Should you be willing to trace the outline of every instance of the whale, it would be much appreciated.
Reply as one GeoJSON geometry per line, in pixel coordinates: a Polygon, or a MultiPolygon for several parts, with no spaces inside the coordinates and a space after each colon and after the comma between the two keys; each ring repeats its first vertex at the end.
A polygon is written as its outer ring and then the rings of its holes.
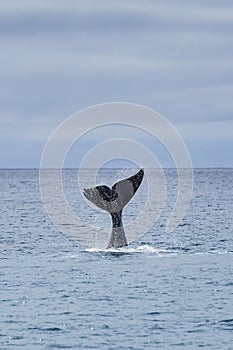
{"type": "Polygon", "coordinates": [[[128,245],[122,221],[122,213],[123,209],[129,202],[135,194],[141,184],[144,174],[144,169],[142,168],[134,175],[125,179],[121,180],[117,182],[110,188],[105,185],[100,185],[95,187],[83,189],[84,196],[92,203],[96,206],[103,210],[108,212],[111,216],[112,222],[112,229],[110,239],[106,249],[113,248],[120,248],[128,245]]]}

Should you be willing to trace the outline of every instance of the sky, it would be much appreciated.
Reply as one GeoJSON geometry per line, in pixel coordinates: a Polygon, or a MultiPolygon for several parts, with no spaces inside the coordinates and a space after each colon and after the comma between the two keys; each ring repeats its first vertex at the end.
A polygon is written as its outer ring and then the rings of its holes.
{"type": "MultiPolygon", "coordinates": [[[[194,167],[233,167],[233,2],[224,0],[138,0],[87,0],[83,1],[75,0],[0,0],[0,168],[39,167],[42,151],[51,133],[61,122],[81,109],[97,104],[115,101],[124,101],[143,105],[156,110],[173,124],[186,142],[194,167]]],[[[78,146],[84,149],[93,144],[91,136],[78,146]]],[[[102,139],[108,135],[103,129],[102,139]]]]}

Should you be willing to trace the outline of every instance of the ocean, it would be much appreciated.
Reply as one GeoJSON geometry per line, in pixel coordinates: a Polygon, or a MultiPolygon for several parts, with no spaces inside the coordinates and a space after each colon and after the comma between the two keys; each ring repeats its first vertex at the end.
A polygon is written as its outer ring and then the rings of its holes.
{"type": "MultiPolygon", "coordinates": [[[[217,349],[230,350],[233,346],[233,169],[194,169],[194,188],[190,206],[183,219],[172,233],[165,233],[166,223],[175,201],[177,188],[176,173],[174,169],[166,169],[167,195],[165,206],[160,217],[142,237],[135,233],[137,239],[124,248],[109,251],[98,246],[100,241],[107,245],[106,232],[111,231],[110,215],[91,207],[84,201],[78,188],[77,169],[66,169],[63,174],[64,192],[71,208],[81,218],[79,227],[75,227],[76,239],[59,231],[45,211],[40,194],[39,169],[1,169],[0,174],[1,201],[0,234],[0,350],[21,349],[39,350],[46,349],[104,349],[108,350],[175,349],[217,349]],[[82,245],[84,236],[90,242],[88,246],[82,245]]],[[[145,182],[123,212],[126,235],[128,226],[143,209],[147,187],[145,182]]],[[[99,175],[99,181],[109,185],[129,173],[130,169],[104,169],[99,175]]],[[[160,190],[152,194],[156,205],[160,190]]],[[[92,173],[87,171],[87,181],[91,181],[92,173]]],[[[148,215],[157,216],[152,207],[148,215]]]]}

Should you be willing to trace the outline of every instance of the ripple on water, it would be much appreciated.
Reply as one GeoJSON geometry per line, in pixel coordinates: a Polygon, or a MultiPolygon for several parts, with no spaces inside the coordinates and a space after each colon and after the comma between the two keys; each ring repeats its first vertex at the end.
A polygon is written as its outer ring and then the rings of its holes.
{"type": "Polygon", "coordinates": [[[224,330],[233,330],[233,319],[231,318],[229,319],[224,319],[217,322],[218,325],[224,330]]]}
{"type": "MultiPolygon", "coordinates": [[[[117,250],[84,249],[58,232],[47,217],[41,202],[38,181],[38,170],[19,171],[0,171],[1,199],[1,245],[0,304],[1,320],[0,349],[78,349],[82,350],[93,349],[113,350],[138,349],[183,349],[192,350],[201,347],[215,350],[231,350],[233,325],[232,310],[233,222],[232,218],[233,178],[233,170],[221,170],[199,170],[195,172],[195,186],[190,208],[184,219],[173,233],[166,235],[164,227],[172,207],[173,195],[168,196],[167,205],[160,219],[154,228],[143,237],[141,243],[133,243],[128,247],[117,250]]],[[[73,208],[84,208],[82,197],[74,196],[74,188],[77,183],[76,171],[66,171],[67,176],[65,190],[73,208]]],[[[130,204],[125,212],[125,220],[131,219],[130,204]]],[[[176,187],[168,180],[168,185],[175,194],[176,187]]],[[[77,228],[77,233],[84,234],[85,226],[77,228]]],[[[98,213],[85,211],[83,217],[91,213],[93,219],[98,213]]],[[[140,201],[143,194],[138,190],[136,199],[140,201]]],[[[109,179],[110,173],[105,171],[103,180],[109,179]]],[[[168,179],[173,179],[173,173],[168,172],[168,179]]]]}

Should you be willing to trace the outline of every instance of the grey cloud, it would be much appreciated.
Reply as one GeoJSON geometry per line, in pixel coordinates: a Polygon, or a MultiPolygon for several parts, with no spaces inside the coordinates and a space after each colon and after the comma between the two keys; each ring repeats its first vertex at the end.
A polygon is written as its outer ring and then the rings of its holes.
{"type": "Polygon", "coordinates": [[[37,34],[45,34],[43,33],[52,34],[67,31],[80,31],[97,32],[105,32],[107,27],[109,32],[131,30],[140,30],[142,26],[146,26],[148,24],[146,20],[140,17],[140,15],[133,15],[133,22],[129,16],[129,15],[113,13],[93,13],[82,14],[72,12],[58,13],[55,12],[49,13],[45,10],[39,13],[35,12],[19,15],[15,14],[9,18],[1,18],[0,27],[1,32],[5,35],[24,35],[29,36],[37,34]]]}
{"type": "Polygon", "coordinates": [[[153,30],[155,33],[168,32],[172,29],[179,33],[186,32],[225,32],[233,29],[233,16],[229,8],[233,9],[232,4],[225,8],[214,5],[214,3],[210,6],[203,3],[185,2],[179,1],[169,2],[145,2],[143,5],[138,2],[132,3],[128,1],[123,2],[103,1],[98,2],[98,6],[93,6],[94,2],[87,2],[85,7],[81,1],[73,2],[67,2],[66,6],[60,2],[53,1],[49,3],[45,2],[40,3],[34,2],[32,7],[30,2],[25,2],[24,7],[17,7],[7,6],[1,11],[0,32],[4,35],[23,35],[27,36],[36,35],[60,33],[67,31],[87,32],[96,34],[111,33],[117,32],[117,33],[133,31],[137,33],[143,30],[153,30]]]}
{"type": "MultiPolygon", "coordinates": [[[[232,103],[233,81],[233,3],[229,1],[204,0],[129,1],[125,0],[113,1],[108,0],[92,1],[46,1],[19,1],[0,1],[1,72],[0,117],[2,133],[6,135],[0,139],[2,147],[8,143],[7,139],[17,147],[22,141],[32,145],[31,150],[33,154],[33,139],[38,154],[50,132],[65,118],[79,109],[95,104],[112,101],[129,101],[146,105],[157,110],[176,124],[188,122],[184,129],[185,135],[189,135],[191,145],[195,138],[198,145],[198,136],[188,131],[200,128],[202,123],[210,123],[217,131],[219,121],[223,122],[219,131],[222,136],[221,141],[224,145],[224,126],[229,127],[228,121],[233,120],[233,107],[232,103]]],[[[14,162],[13,151],[9,157],[14,162]]],[[[27,162],[28,154],[21,160],[27,162]]],[[[203,132],[208,133],[208,128],[204,127],[203,132]]]]}

